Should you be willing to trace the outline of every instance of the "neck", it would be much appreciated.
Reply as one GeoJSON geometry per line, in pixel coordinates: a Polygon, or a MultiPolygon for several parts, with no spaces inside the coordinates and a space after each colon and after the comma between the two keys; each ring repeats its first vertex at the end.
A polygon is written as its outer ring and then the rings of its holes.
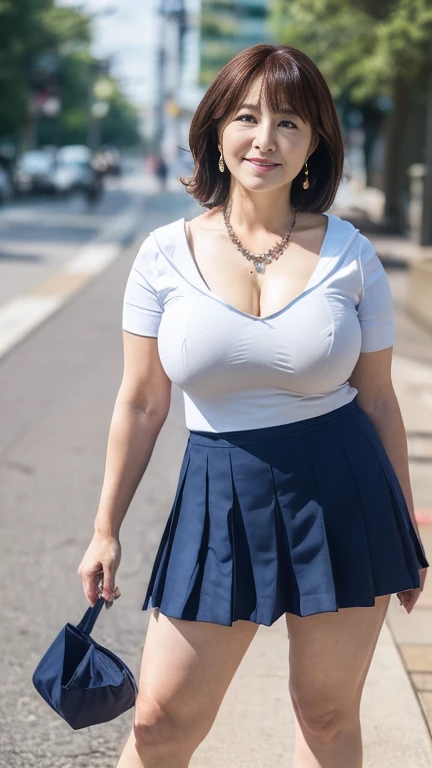
{"type": "Polygon", "coordinates": [[[251,192],[243,188],[231,190],[225,207],[227,211],[230,223],[235,231],[249,233],[266,232],[283,236],[293,220],[294,212],[290,202],[290,188],[283,187],[267,193],[261,193],[251,192]]]}

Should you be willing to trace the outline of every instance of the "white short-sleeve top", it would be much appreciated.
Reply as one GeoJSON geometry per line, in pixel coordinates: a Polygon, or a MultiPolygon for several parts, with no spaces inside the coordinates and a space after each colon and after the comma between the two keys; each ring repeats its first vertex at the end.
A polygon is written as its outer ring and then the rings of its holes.
{"type": "Polygon", "coordinates": [[[184,394],[186,425],[190,430],[221,432],[281,425],[327,413],[351,401],[358,392],[348,381],[361,352],[379,351],[394,344],[394,311],[391,290],[385,271],[370,241],[349,222],[327,212],[328,226],[316,267],[304,291],[278,312],[259,318],[236,309],[211,291],[203,280],[190,251],[183,218],[153,230],[144,241],[134,261],[126,286],[123,307],[123,329],[134,334],[158,338],[158,349],[162,365],[171,381],[180,387],[184,394]]]}

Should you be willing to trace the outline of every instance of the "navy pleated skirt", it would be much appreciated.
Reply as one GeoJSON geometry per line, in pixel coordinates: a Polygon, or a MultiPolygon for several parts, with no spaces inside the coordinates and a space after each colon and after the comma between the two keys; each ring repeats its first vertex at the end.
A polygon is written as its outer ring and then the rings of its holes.
{"type": "Polygon", "coordinates": [[[175,498],[154,562],[143,608],[153,607],[169,617],[230,625],[239,618],[269,626],[285,612],[303,616],[357,606],[373,606],[377,596],[395,593],[419,586],[419,569],[429,566],[410,517],[400,484],[382,444],[369,418],[355,401],[323,415],[285,425],[223,433],[190,432],[183,459],[175,498]]]}

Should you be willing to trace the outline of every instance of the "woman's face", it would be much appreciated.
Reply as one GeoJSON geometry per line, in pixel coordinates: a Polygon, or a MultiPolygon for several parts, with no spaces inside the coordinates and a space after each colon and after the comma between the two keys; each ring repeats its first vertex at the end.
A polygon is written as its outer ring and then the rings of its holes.
{"type": "Polygon", "coordinates": [[[219,149],[222,149],[224,161],[232,175],[242,186],[252,191],[258,191],[277,188],[289,184],[299,173],[315,147],[313,143],[311,126],[300,119],[297,115],[285,113],[272,114],[263,102],[260,108],[251,106],[257,104],[261,80],[257,80],[249,90],[242,103],[250,106],[239,106],[223,127],[222,132],[219,136],[219,149]],[[264,167],[252,161],[256,158],[273,164],[264,167]]]}

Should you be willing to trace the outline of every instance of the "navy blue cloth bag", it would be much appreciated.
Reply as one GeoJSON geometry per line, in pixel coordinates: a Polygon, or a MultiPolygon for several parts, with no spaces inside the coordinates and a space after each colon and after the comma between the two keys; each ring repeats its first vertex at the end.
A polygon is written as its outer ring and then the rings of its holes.
{"type": "Polygon", "coordinates": [[[67,623],[60,632],[39,663],[33,675],[33,683],[39,693],[50,706],[75,730],[112,720],[135,705],[137,686],[132,672],[120,658],[94,641],[90,634],[104,604],[104,599],[100,598],[94,606],[89,608],[77,626],[67,623]]]}

